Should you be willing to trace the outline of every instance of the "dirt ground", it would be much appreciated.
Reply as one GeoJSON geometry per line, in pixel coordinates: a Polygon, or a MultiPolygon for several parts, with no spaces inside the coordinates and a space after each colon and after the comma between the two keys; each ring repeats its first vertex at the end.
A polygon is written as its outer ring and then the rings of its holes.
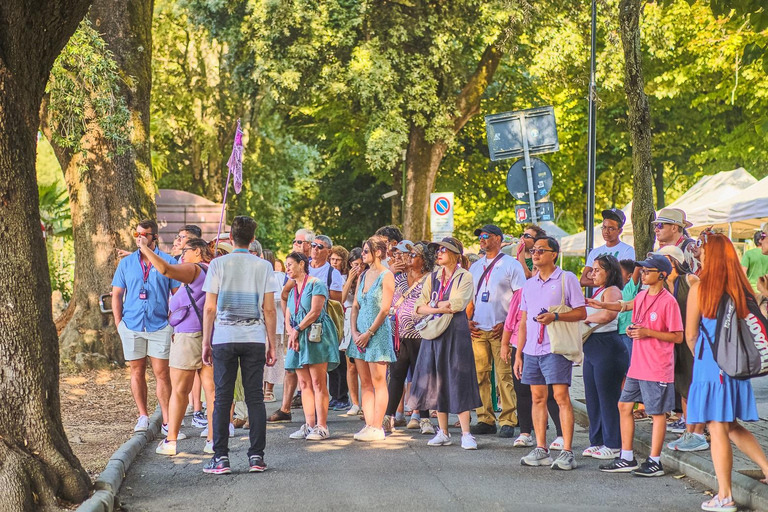
{"type": "MultiPolygon", "coordinates": [[[[92,481],[97,478],[116,449],[131,437],[138,414],[130,389],[130,375],[128,367],[119,369],[82,371],[77,373],[62,373],[60,380],[61,411],[63,424],[69,441],[75,454],[91,477],[92,481]]],[[[147,373],[149,410],[150,414],[154,411],[157,403],[154,390],[155,383],[151,368],[147,373]]]]}

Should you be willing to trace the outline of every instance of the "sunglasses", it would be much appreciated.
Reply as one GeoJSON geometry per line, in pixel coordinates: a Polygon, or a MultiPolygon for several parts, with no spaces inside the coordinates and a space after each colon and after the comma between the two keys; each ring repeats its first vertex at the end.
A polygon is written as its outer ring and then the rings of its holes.
{"type": "Polygon", "coordinates": [[[487,240],[489,239],[491,235],[487,233],[484,233],[478,236],[479,241],[480,240],[487,240]]]}
{"type": "Polygon", "coordinates": [[[438,248],[437,252],[440,253],[446,253],[451,251],[447,248],[443,246],[442,246],[438,248]]]}
{"type": "Polygon", "coordinates": [[[711,227],[706,228],[700,233],[699,237],[696,241],[696,246],[701,247],[708,242],[709,235],[718,233],[711,227]]]}
{"type": "Polygon", "coordinates": [[[370,254],[370,250],[366,248],[364,250],[363,248],[362,254],[370,254]]]}
{"type": "Polygon", "coordinates": [[[296,239],[294,240],[293,241],[293,245],[301,244],[305,243],[309,243],[309,242],[305,240],[300,240],[296,239]]]}
{"type": "Polygon", "coordinates": [[[154,233],[150,232],[141,233],[137,231],[134,231],[133,235],[135,239],[136,238],[140,237],[151,238],[154,236],[154,233]]]}
{"type": "Polygon", "coordinates": [[[321,243],[314,243],[314,242],[310,244],[312,248],[323,249],[327,248],[321,243]]]}
{"type": "Polygon", "coordinates": [[[520,236],[523,238],[529,239],[533,239],[534,237],[534,236],[527,233],[524,233],[520,236]]]}
{"type": "Polygon", "coordinates": [[[547,252],[555,252],[554,250],[548,249],[535,248],[530,250],[531,254],[539,254],[539,255],[543,254],[547,252]]]}
{"type": "Polygon", "coordinates": [[[422,256],[418,253],[412,252],[407,254],[411,258],[416,258],[422,256]]]}
{"type": "Polygon", "coordinates": [[[657,230],[662,230],[667,225],[673,225],[669,223],[664,223],[658,222],[660,223],[656,223],[652,226],[657,230]]]}

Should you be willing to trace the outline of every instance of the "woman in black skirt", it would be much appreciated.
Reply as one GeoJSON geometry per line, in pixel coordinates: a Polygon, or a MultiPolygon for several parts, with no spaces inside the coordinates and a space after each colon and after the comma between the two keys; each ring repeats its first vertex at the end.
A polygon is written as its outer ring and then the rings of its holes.
{"type": "Polygon", "coordinates": [[[413,375],[411,393],[408,404],[412,410],[436,409],[438,413],[439,429],[434,437],[428,442],[428,446],[443,446],[453,444],[448,430],[448,414],[458,414],[462,431],[462,449],[477,449],[477,444],[470,432],[470,411],[482,405],[478,385],[466,309],[472,298],[473,286],[471,275],[458,264],[464,249],[461,242],[454,238],[448,237],[428,247],[437,253],[437,264],[442,267],[425,280],[420,298],[415,301],[416,315],[453,314],[452,319],[446,330],[434,339],[423,339],[413,375]]]}

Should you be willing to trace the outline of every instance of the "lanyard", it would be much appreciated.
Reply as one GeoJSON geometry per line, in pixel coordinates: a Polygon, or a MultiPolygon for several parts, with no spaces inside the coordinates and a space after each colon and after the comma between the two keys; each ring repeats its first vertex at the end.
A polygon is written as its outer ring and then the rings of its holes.
{"type": "Polygon", "coordinates": [[[640,310],[641,310],[640,306],[644,305],[647,301],[648,293],[646,294],[645,299],[642,304],[638,304],[637,312],[638,312],[637,318],[636,322],[633,318],[633,323],[640,324],[644,322],[645,316],[648,312],[658,300],[665,290],[663,288],[660,291],[652,301],[650,305],[640,315],[640,310]]]}
{"type": "Polygon", "coordinates": [[[152,263],[148,261],[147,262],[146,267],[140,256],[140,264],[142,271],[144,284],[146,284],[148,280],[149,275],[152,268],[152,263]]]}
{"type": "Polygon", "coordinates": [[[495,265],[500,259],[503,255],[503,253],[500,253],[499,255],[494,258],[490,264],[487,269],[484,267],[485,278],[485,282],[486,290],[487,290],[491,275],[491,273],[495,265]]]}
{"type": "Polygon", "coordinates": [[[295,306],[294,311],[295,316],[298,316],[299,307],[302,295],[306,285],[309,276],[306,273],[302,285],[301,290],[299,290],[297,284],[296,289],[294,292],[294,302],[295,306]]]}
{"type": "MultiPolygon", "coordinates": [[[[438,301],[442,301],[445,293],[455,273],[459,267],[458,268],[458,264],[454,269],[450,277],[445,282],[441,277],[441,284],[438,293],[438,301]]],[[[443,277],[445,274],[445,269],[443,269],[443,277]]]]}

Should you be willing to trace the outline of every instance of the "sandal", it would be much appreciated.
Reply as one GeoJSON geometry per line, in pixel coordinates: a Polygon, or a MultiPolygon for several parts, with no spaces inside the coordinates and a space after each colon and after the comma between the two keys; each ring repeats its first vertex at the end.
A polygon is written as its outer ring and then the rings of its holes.
{"type": "Polygon", "coordinates": [[[720,500],[719,495],[715,495],[712,499],[705,502],[701,505],[702,510],[706,511],[719,512],[737,512],[737,507],[735,503],[731,497],[720,500]]]}
{"type": "Polygon", "coordinates": [[[274,392],[272,392],[266,391],[268,392],[264,392],[264,403],[271,403],[276,402],[276,400],[274,392]]]}
{"type": "Polygon", "coordinates": [[[644,409],[640,410],[637,410],[633,411],[633,417],[635,421],[641,421],[650,419],[644,409]]]}

